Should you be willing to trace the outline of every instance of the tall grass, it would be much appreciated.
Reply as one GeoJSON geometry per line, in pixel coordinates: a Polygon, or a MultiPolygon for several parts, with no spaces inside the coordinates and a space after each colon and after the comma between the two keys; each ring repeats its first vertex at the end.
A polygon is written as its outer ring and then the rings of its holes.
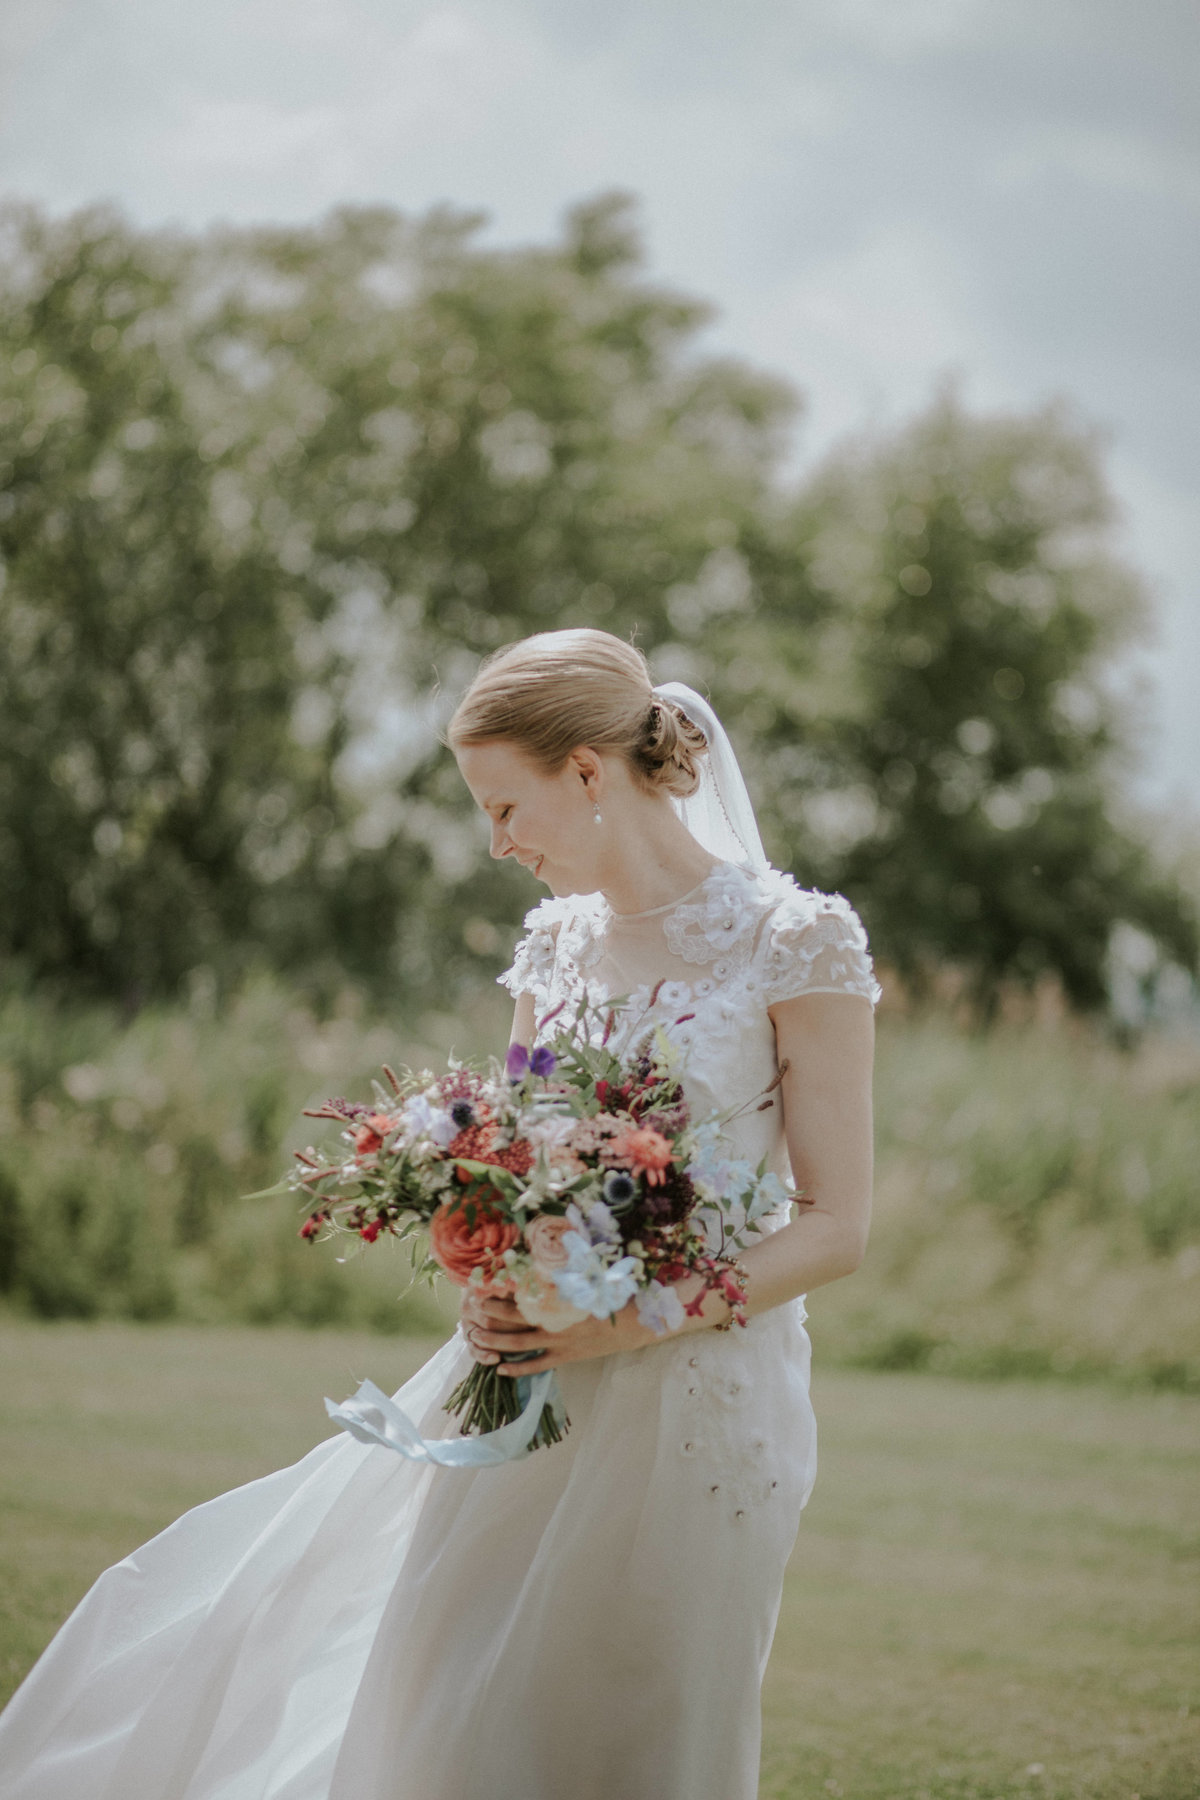
{"type": "MultiPolygon", "coordinates": [[[[903,1017],[879,1018],[877,1094],[877,1201],[870,1253],[857,1275],[810,1296],[811,1331],[827,1359],[984,1373],[1115,1372],[1167,1386],[1200,1387],[1200,1041],[1155,1037],[1126,1052],[1076,1022],[1006,1024],[972,1035],[942,1013],[903,1017]]],[[[383,1060],[436,1065],[449,1049],[498,1048],[507,1027],[502,996],[484,995],[469,1019],[429,1018],[406,1028],[371,1019],[349,993],[329,1017],[318,1018],[277,982],[262,979],[219,1015],[202,989],[185,1005],[147,1010],[129,1023],[108,1011],[56,1008],[34,995],[10,992],[0,1003],[0,1296],[9,1309],[47,1318],[97,1317],[361,1325],[384,1329],[439,1329],[454,1309],[422,1289],[406,1296],[408,1257],[385,1243],[339,1265],[330,1246],[301,1244],[293,1200],[242,1198],[271,1183],[313,1131],[300,1109],[332,1091],[359,1093],[383,1060]]]]}
{"type": "Polygon", "coordinates": [[[1050,1025],[1001,1023],[985,1034],[968,1034],[933,1016],[880,1021],[877,1097],[878,1197],[867,1260],[855,1277],[811,1296],[812,1330],[829,1356],[876,1367],[930,1367],[964,1373],[1116,1373],[1168,1387],[1200,1388],[1200,1040],[1150,1036],[1128,1051],[1069,1018],[1050,1025]]]}
{"type": "MultiPolygon", "coordinates": [[[[11,994],[0,1004],[0,1288],[9,1306],[47,1319],[100,1317],[367,1325],[383,1330],[440,1328],[448,1314],[424,1287],[409,1294],[408,1256],[389,1242],[339,1264],[329,1246],[309,1246],[296,1237],[301,1214],[294,1197],[245,1198],[275,1183],[296,1149],[326,1129],[302,1118],[302,1109],[333,1092],[361,1092],[382,1061],[437,1064],[450,1046],[432,1021],[410,1034],[364,1018],[352,993],[330,1017],[318,1019],[280,985],[265,979],[253,983],[218,1017],[202,991],[191,1005],[147,1010],[127,1025],[107,1011],[55,1011],[39,999],[11,994]]],[[[496,1022],[474,1021],[474,1042],[496,1022]]]]}

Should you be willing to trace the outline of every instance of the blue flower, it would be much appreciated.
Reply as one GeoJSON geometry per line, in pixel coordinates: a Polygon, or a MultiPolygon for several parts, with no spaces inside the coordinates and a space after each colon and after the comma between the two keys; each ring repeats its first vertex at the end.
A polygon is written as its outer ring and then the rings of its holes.
{"type": "Polygon", "coordinates": [[[615,1246],[621,1243],[621,1232],[608,1206],[602,1200],[592,1200],[581,1207],[572,1201],[566,1209],[566,1216],[575,1232],[592,1244],[606,1244],[615,1246]]]}
{"type": "Polygon", "coordinates": [[[577,1231],[564,1233],[561,1241],[568,1254],[567,1268],[553,1271],[553,1279],[562,1297],[571,1304],[599,1319],[608,1318],[623,1308],[637,1292],[636,1259],[627,1256],[611,1264],[605,1259],[603,1245],[594,1245],[577,1231]]]}
{"type": "Polygon", "coordinates": [[[789,1190],[779,1176],[773,1172],[767,1172],[758,1181],[746,1206],[746,1221],[753,1222],[784,1205],[790,1198],[789,1190]]]}
{"type": "Polygon", "coordinates": [[[676,1330],[683,1324],[685,1316],[684,1308],[674,1287],[665,1285],[653,1279],[647,1287],[635,1294],[635,1304],[639,1321],[659,1335],[670,1330],[676,1330]]]}
{"type": "Polygon", "coordinates": [[[547,1047],[541,1046],[534,1049],[529,1059],[529,1067],[535,1076],[545,1078],[552,1074],[556,1066],[556,1058],[553,1052],[547,1047]]]}

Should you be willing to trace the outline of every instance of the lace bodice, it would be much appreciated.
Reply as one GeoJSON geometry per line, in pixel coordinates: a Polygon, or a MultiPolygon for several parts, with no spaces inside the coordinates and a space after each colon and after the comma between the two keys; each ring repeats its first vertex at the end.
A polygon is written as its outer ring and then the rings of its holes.
{"type": "Polygon", "coordinates": [[[515,995],[531,993],[539,1020],[562,1001],[574,1003],[586,996],[593,1004],[628,995],[612,1047],[619,1048],[651,1025],[661,1026],[683,1053],[683,1080],[695,1118],[747,1108],[725,1127],[732,1155],[766,1165],[791,1184],[781,1110],[777,1103],[758,1113],[755,1102],[777,1074],[775,1035],[768,1008],[805,993],[835,993],[862,997],[873,1005],[880,996],[862,923],[844,896],[801,889],[789,874],[721,862],[692,892],[665,906],[632,915],[614,913],[600,894],[547,899],[531,910],[511,968],[498,979],[515,995]]]}

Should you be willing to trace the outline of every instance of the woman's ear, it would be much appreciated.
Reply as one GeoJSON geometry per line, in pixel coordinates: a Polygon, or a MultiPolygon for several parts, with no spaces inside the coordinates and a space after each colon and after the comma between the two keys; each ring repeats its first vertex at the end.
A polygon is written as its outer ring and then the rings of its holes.
{"type": "Polygon", "coordinates": [[[598,795],[603,785],[603,762],[599,755],[588,746],[580,746],[571,752],[568,758],[568,766],[590,795],[598,795]]]}

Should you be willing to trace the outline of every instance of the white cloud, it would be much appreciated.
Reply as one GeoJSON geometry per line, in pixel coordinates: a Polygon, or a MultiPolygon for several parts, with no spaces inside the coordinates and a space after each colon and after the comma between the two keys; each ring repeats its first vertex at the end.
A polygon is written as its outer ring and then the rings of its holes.
{"type": "Polygon", "coordinates": [[[751,349],[755,359],[769,366],[790,368],[810,399],[811,418],[803,439],[807,457],[825,448],[833,439],[870,421],[879,422],[927,403],[934,382],[948,373],[975,367],[987,359],[959,270],[942,241],[920,225],[898,222],[881,226],[846,251],[811,261],[800,273],[757,292],[742,291],[717,335],[725,343],[751,349]]]}
{"type": "Polygon", "coordinates": [[[996,160],[995,177],[1000,186],[1028,187],[1050,175],[1065,175],[1096,188],[1117,190],[1143,196],[1156,196],[1193,205],[1200,203],[1200,161],[1181,147],[1156,142],[1148,135],[1075,124],[1029,129],[996,160]]]}
{"type": "Polygon", "coordinates": [[[325,156],[337,150],[341,122],[337,110],[329,107],[292,108],[264,101],[214,99],[199,95],[186,103],[179,124],[159,140],[159,148],[169,165],[184,165],[194,172],[216,176],[279,171],[300,157],[325,156]]]}

